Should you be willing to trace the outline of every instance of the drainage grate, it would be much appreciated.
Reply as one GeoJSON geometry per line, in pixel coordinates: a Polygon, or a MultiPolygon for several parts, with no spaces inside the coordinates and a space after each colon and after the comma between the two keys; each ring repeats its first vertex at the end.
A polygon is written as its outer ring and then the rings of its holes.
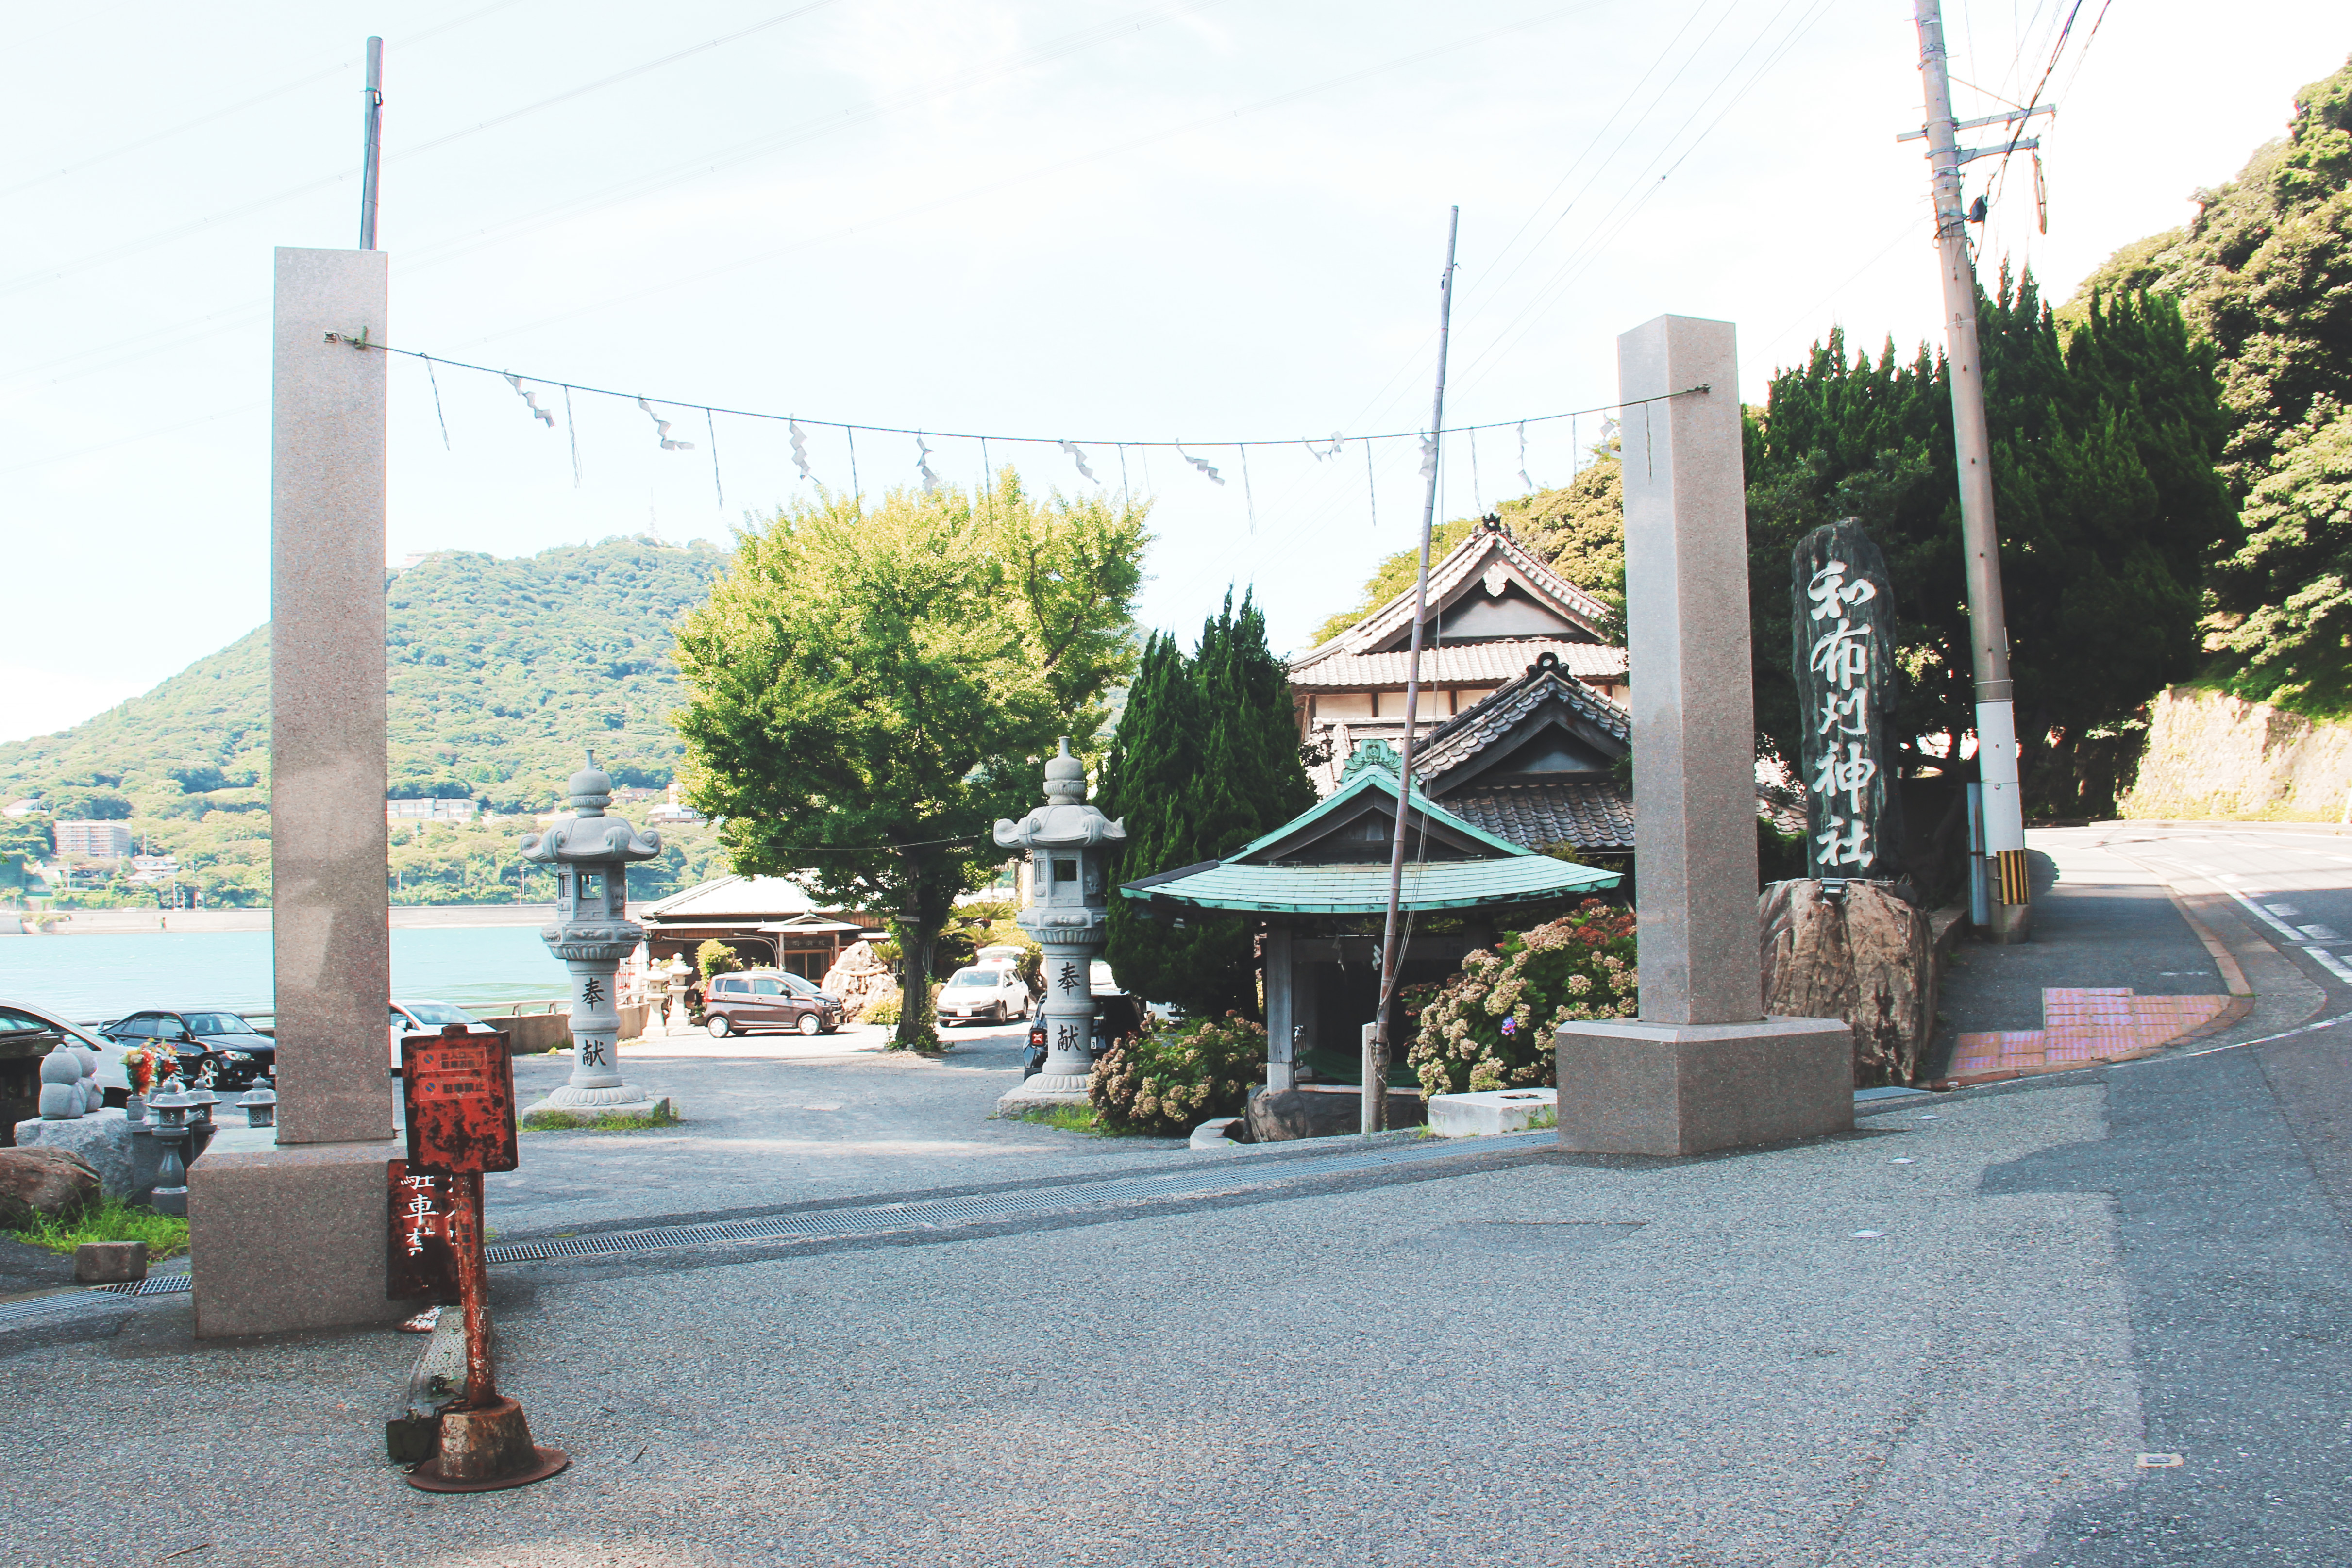
{"type": "Polygon", "coordinates": [[[863,1208],[844,1208],[661,1228],[498,1244],[485,1249],[489,1263],[508,1263],[631,1253],[722,1242],[845,1239],[1087,1209],[1109,1204],[1219,1195],[1280,1186],[1328,1175],[1415,1164],[1444,1157],[1549,1145],[1558,1135],[1547,1132],[1478,1139],[1473,1147],[1441,1139],[1349,1154],[1300,1156],[1236,1166],[1185,1169],[1013,1193],[963,1196],[863,1208]]]}
{"type": "MultiPolygon", "coordinates": [[[[1279,1186],[1323,1176],[1418,1164],[1439,1158],[1548,1146],[1558,1134],[1544,1131],[1461,1142],[1435,1139],[1348,1154],[1292,1156],[1235,1166],[1229,1163],[1008,1193],[963,1195],[937,1199],[492,1245],[485,1249],[487,1261],[498,1264],[626,1254],[719,1242],[845,1239],[1089,1209],[1114,1204],[1221,1195],[1279,1186]]],[[[193,1285],[189,1273],[179,1272],[0,1305],[0,1326],[96,1305],[94,1296],[141,1297],[189,1292],[193,1285]]]]}

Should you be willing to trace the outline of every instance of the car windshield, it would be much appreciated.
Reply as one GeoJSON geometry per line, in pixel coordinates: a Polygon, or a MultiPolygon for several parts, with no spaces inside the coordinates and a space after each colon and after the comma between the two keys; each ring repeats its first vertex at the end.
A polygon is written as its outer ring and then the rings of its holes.
{"type": "Polygon", "coordinates": [[[471,1025],[479,1021],[463,1010],[445,1003],[432,1002],[413,1002],[403,1005],[408,1013],[420,1023],[436,1027],[450,1024],[471,1025]]]}
{"type": "Polygon", "coordinates": [[[967,967],[957,972],[947,984],[951,988],[984,988],[998,985],[1001,972],[992,968],[967,967]]]}
{"type": "Polygon", "coordinates": [[[803,976],[790,972],[785,972],[780,977],[789,990],[801,995],[816,995],[819,991],[819,987],[803,976]]]}
{"type": "Polygon", "coordinates": [[[238,1015],[226,1012],[198,1012],[183,1015],[191,1032],[199,1035],[249,1034],[254,1032],[250,1025],[238,1015]]]}

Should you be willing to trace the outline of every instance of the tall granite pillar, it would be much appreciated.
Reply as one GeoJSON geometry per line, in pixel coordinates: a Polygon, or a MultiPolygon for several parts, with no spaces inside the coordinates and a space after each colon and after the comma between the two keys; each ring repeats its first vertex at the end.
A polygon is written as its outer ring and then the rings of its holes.
{"type": "Polygon", "coordinates": [[[1764,1019],[1761,1009],[1753,704],[1741,430],[1733,326],[1669,315],[1620,337],[1630,697],[1633,721],[1640,994],[1639,1021],[1565,1025],[1557,1036],[1560,1144],[1576,1152],[1673,1155],[1807,1136],[1852,1127],[1851,1030],[1841,1019],[1764,1019]]]}
{"type": "Polygon", "coordinates": [[[387,760],[384,640],[386,356],[351,344],[386,340],[388,258],[383,253],[281,248],[276,254],[272,452],[272,693],[271,792],[278,1148],[268,1154],[213,1153],[191,1169],[189,1209],[196,1333],[208,1337],[389,1321],[406,1310],[385,1298],[386,1162],[394,1155],[387,1049],[390,971],[383,803],[387,760]]]}

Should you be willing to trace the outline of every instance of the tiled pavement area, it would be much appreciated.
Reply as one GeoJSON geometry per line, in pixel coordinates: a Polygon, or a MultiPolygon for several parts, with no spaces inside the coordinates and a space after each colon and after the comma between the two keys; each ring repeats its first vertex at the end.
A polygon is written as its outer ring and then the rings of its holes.
{"type": "Polygon", "coordinates": [[[1957,1038],[1949,1075],[1964,1084],[2146,1056],[2181,1038],[2234,1019],[2243,1009],[2242,1000],[2223,995],[2139,996],[2126,988],[2053,988],[2042,990],[2043,1030],[1962,1033],[1957,1038]]]}

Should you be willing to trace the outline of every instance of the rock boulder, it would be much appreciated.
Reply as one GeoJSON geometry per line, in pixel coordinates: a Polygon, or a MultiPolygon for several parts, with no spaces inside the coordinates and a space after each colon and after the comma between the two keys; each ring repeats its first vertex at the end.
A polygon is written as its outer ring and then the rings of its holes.
{"type": "Polygon", "coordinates": [[[1925,914],[1882,883],[1849,882],[1840,898],[1826,897],[1820,880],[1800,879],[1772,883],[1759,898],[1764,1011],[1768,1016],[1843,1019],[1853,1028],[1856,1087],[1911,1084],[1934,1024],[1936,977],[1930,952],[1930,925],[1925,914]]]}
{"type": "Polygon", "coordinates": [[[21,1229],[42,1218],[71,1220],[100,1203],[102,1188],[99,1173],[87,1160],[64,1150],[38,1146],[0,1149],[0,1228],[21,1229]]]}

